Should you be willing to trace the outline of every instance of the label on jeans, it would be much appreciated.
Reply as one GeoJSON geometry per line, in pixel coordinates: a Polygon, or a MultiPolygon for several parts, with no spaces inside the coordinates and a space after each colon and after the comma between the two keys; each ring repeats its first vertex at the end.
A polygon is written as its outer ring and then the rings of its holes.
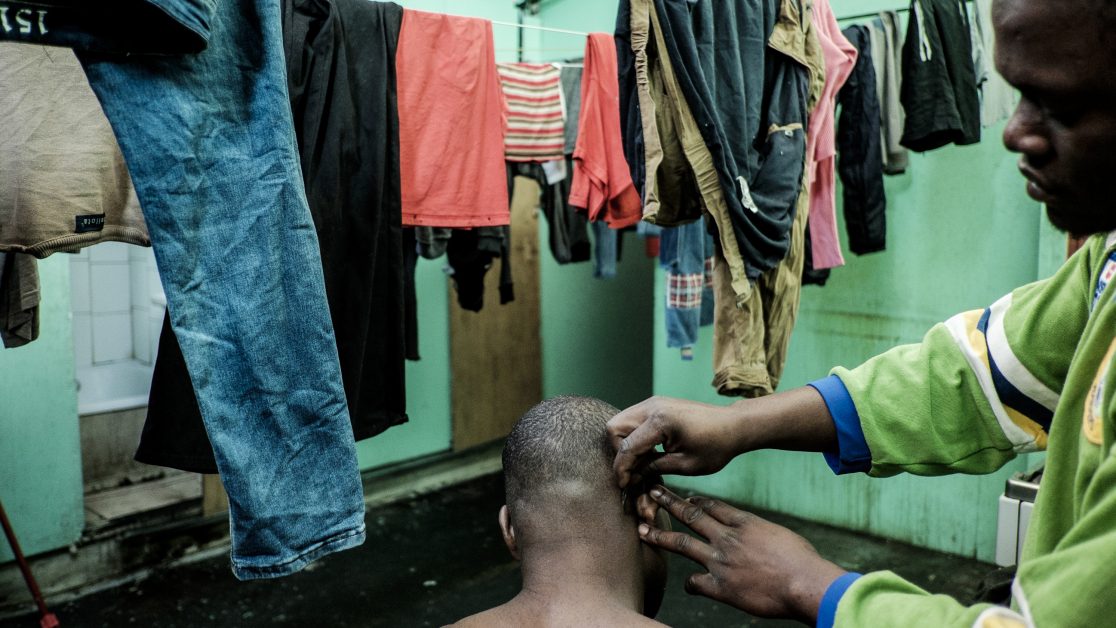
{"type": "Polygon", "coordinates": [[[38,35],[46,35],[49,31],[46,24],[48,12],[46,8],[39,8],[33,9],[20,6],[10,6],[6,4],[0,4],[0,31],[5,35],[21,35],[25,36],[38,35]]]}
{"type": "Polygon", "coordinates": [[[97,214],[93,215],[79,215],[75,217],[75,233],[85,233],[102,231],[105,224],[105,214],[97,214]]]}

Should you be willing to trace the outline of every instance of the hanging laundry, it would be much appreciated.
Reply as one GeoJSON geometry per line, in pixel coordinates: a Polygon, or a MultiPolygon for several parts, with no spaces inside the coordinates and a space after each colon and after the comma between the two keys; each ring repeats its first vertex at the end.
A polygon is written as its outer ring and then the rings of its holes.
{"type": "Polygon", "coordinates": [[[402,237],[404,261],[404,310],[406,359],[410,361],[419,361],[421,358],[418,339],[418,316],[416,274],[419,255],[417,242],[415,234],[415,228],[404,228],[402,232],[402,237]]]}
{"type": "Polygon", "coordinates": [[[880,122],[882,139],[881,144],[884,173],[890,175],[900,174],[906,171],[909,161],[908,150],[900,144],[906,117],[901,102],[902,37],[898,13],[887,10],[869,24],[873,63],[876,76],[877,97],[881,110],[880,122]]]}
{"type": "Polygon", "coordinates": [[[831,269],[827,269],[817,270],[812,267],[812,248],[809,224],[807,224],[805,231],[805,256],[802,280],[802,285],[812,285],[825,286],[829,279],[832,273],[831,269]]]}
{"type": "Polygon", "coordinates": [[[965,0],[912,0],[903,57],[902,103],[906,112],[906,118],[902,144],[917,152],[929,151],[949,144],[968,145],[980,142],[981,112],[972,55],[970,27],[965,7],[965,0]]]}
{"type": "Polygon", "coordinates": [[[1016,92],[996,70],[994,62],[995,37],[991,15],[993,0],[974,0],[968,6],[974,46],[975,73],[981,99],[981,122],[984,127],[993,126],[1007,119],[1011,116],[1016,105],[1016,92]]]}
{"type": "Polygon", "coordinates": [[[660,237],[660,264],[665,272],[666,296],[666,311],[665,318],[668,347],[683,350],[683,359],[692,359],[692,348],[698,341],[699,327],[713,325],[714,315],[713,266],[714,242],[703,220],[682,226],[663,228],[660,237]]]}
{"type": "Polygon", "coordinates": [[[361,544],[365,538],[363,493],[311,212],[304,192],[286,83],[280,5],[270,0],[249,0],[197,4],[210,44],[199,54],[175,56],[78,56],[115,132],[133,180],[154,247],[175,333],[181,346],[230,503],[233,572],[240,579],[274,578],[296,572],[317,558],[361,544]]]}
{"type": "Polygon", "coordinates": [[[39,307],[40,301],[39,278],[36,258],[24,254],[0,252],[0,340],[5,348],[14,348],[26,345],[39,337],[39,307]]]}
{"type": "Polygon", "coordinates": [[[398,4],[360,0],[282,0],[288,83],[305,188],[318,236],[328,300],[354,436],[359,442],[407,421],[404,364],[407,351],[405,313],[405,272],[401,217],[401,167],[395,62],[404,10],[398,4]]]}
{"type": "Polygon", "coordinates": [[[480,19],[445,15],[405,9],[396,57],[403,225],[464,228],[510,224],[509,203],[505,181],[504,139],[505,135],[504,99],[496,66],[491,22],[480,19]]]}
{"type": "Polygon", "coordinates": [[[170,2],[163,0],[120,0],[109,6],[99,3],[79,1],[5,0],[0,13],[0,40],[65,47],[84,52],[120,54],[157,54],[166,55],[201,52],[206,48],[213,21],[211,16],[213,4],[194,0],[170,2]]]}
{"type": "MultiPolygon", "coordinates": [[[[566,156],[572,156],[576,149],[577,133],[578,135],[581,104],[581,85],[583,74],[583,68],[576,65],[562,64],[560,68],[560,77],[562,89],[563,102],[565,107],[565,138],[563,151],[566,156]]],[[[571,63],[583,64],[583,59],[571,63]]],[[[568,170],[572,175],[572,166],[568,170]]]]}
{"type": "MultiPolygon", "coordinates": [[[[455,229],[448,243],[447,250],[448,265],[454,270],[451,276],[455,286],[459,306],[468,311],[479,312],[484,308],[485,285],[484,280],[495,259],[506,256],[508,252],[507,242],[511,235],[498,228],[487,228],[483,229],[455,229]]],[[[515,299],[511,284],[502,278],[500,286],[501,304],[505,304],[515,299]]]]}
{"type": "Polygon", "coordinates": [[[807,153],[810,157],[810,199],[809,220],[812,243],[812,268],[819,270],[841,266],[845,264],[837,232],[836,207],[836,96],[851,74],[857,61],[857,50],[842,34],[828,0],[814,0],[814,23],[825,59],[826,85],[821,101],[810,117],[807,153]]]}
{"type": "MultiPolygon", "coordinates": [[[[715,297],[714,326],[714,386],[721,395],[754,397],[769,394],[777,388],[784,368],[791,335],[797,318],[805,253],[805,229],[809,215],[808,178],[801,177],[788,237],[789,247],[786,255],[775,267],[761,274],[749,296],[741,302],[734,300],[731,267],[721,247],[716,246],[713,264],[713,286],[715,297]]],[[[778,17],[769,40],[770,47],[796,61],[805,73],[788,74],[805,92],[797,91],[801,98],[790,103],[804,103],[803,118],[821,106],[825,87],[825,68],[821,44],[811,13],[798,2],[784,0],[778,4],[778,17]]],[[[803,150],[796,153],[804,168],[810,156],[803,140],[803,150]]],[[[797,105],[787,109],[797,112],[797,105]]]]}
{"type": "Polygon", "coordinates": [[[627,120],[625,134],[638,139],[639,147],[636,158],[643,160],[639,168],[643,198],[643,220],[664,227],[681,225],[699,220],[708,207],[722,214],[726,206],[712,158],[681,88],[671,60],[668,55],[659,54],[659,42],[652,40],[651,18],[652,4],[649,0],[636,0],[625,4],[631,7],[631,24],[617,27],[631,29],[624,35],[634,53],[631,89],[636,90],[632,100],[636,116],[627,120]]]}
{"type": "MultiPolygon", "coordinates": [[[[394,54],[403,12],[397,4],[344,0],[321,3],[310,0],[283,0],[288,87],[306,191],[317,233],[328,301],[353,433],[357,440],[368,439],[407,421],[404,370],[407,345],[406,273],[401,225],[394,54]]],[[[152,381],[147,421],[136,458],[144,463],[209,473],[217,472],[211,450],[185,451],[186,439],[178,438],[186,421],[199,428],[203,424],[196,402],[181,404],[192,392],[189,375],[179,349],[159,353],[152,381]]],[[[165,325],[160,346],[176,344],[173,332],[165,325]]],[[[208,443],[204,438],[191,438],[196,448],[208,443]]]]}
{"type": "Polygon", "coordinates": [[[838,100],[841,110],[837,128],[837,166],[843,188],[843,205],[849,249],[860,256],[886,249],[886,197],[884,188],[879,106],[873,57],[876,51],[871,48],[869,26],[857,25],[844,30],[843,35],[859,52],[853,71],[838,94],[838,100]]]}
{"type": "Polygon", "coordinates": [[[611,35],[593,32],[587,39],[581,98],[581,111],[578,136],[574,157],[574,173],[569,203],[574,206],[585,209],[591,221],[605,220],[611,229],[619,229],[636,224],[640,220],[641,204],[624,157],[620,127],[617,64],[617,51],[611,35]]]}
{"type": "Polygon", "coordinates": [[[565,119],[560,71],[554,64],[498,63],[497,65],[507,109],[507,124],[505,140],[505,160],[516,162],[539,162],[564,159],[565,153],[565,119]]]}
{"type": "Polygon", "coordinates": [[[646,194],[644,142],[640,106],[637,94],[638,78],[636,73],[635,56],[632,35],[634,17],[629,0],[621,0],[618,4],[614,33],[617,53],[620,121],[624,154],[635,189],[642,199],[646,194]]]}
{"type": "MultiPolygon", "coordinates": [[[[658,180],[673,170],[671,153],[684,154],[702,195],[684,194],[676,197],[700,199],[716,224],[721,247],[732,270],[733,289],[740,303],[752,292],[750,282],[785,258],[804,167],[805,126],[811,80],[801,35],[777,36],[774,29],[781,3],[768,0],[761,11],[742,1],[677,3],[660,0],[633,0],[630,4],[630,38],[638,80],[636,84],[648,173],[644,192],[653,213],[653,195],[674,194],[675,185],[658,180]],[[656,123],[671,120],[674,131],[656,132],[656,123]],[[694,130],[702,141],[693,141],[694,130]]],[[[660,198],[660,205],[669,209],[662,224],[672,224],[679,207],[660,198]]],[[[694,217],[691,204],[681,222],[694,217]]]]}
{"type": "Polygon", "coordinates": [[[42,258],[59,251],[72,251],[106,241],[119,241],[142,246],[151,244],[132,182],[112,130],[72,50],[14,43],[0,43],[0,118],[6,122],[0,126],[0,251],[20,252],[42,258]]]}
{"type": "Polygon", "coordinates": [[[181,348],[173,330],[169,313],[164,315],[148,400],[147,415],[134,459],[141,463],[172,468],[194,473],[215,474],[219,470],[213,447],[208,435],[181,348]]]}
{"type": "Polygon", "coordinates": [[[642,221],[636,225],[636,233],[644,242],[644,250],[647,257],[651,259],[659,258],[661,253],[661,234],[664,228],[645,221],[642,221]]]}
{"type": "MultiPolygon", "coordinates": [[[[551,254],[559,265],[589,261],[591,257],[591,245],[588,230],[588,220],[584,213],[575,210],[568,202],[571,181],[568,176],[557,183],[550,183],[543,166],[539,164],[508,163],[509,187],[514,177],[519,176],[534,179],[541,189],[540,207],[548,224],[548,240],[551,254]]],[[[568,157],[565,163],[569,172],[573,169],[572,159],[568,157]]]]}
{"type": "Polygon", "coordinates": [[[594,258],[594,278],[601,279],[613,279],[617,276],[623,230],[612,229],[603,221],[593,222],[594,258]]]}
{"type": "Polygon", "coordinates": [[[715,298],[714,327],[714,379],[712,384],[722,396],[758,397],[771,394],[778,388],[784,369],[791,336],[797,319],[805,258],[805,231],[807,222],[809,195],[802,193],[791,231],[790,248],[786,257],[777,267],[764,273],[758,280],[751,296],[739,308],[732,302],[731,275],[719,247],[713,262],[713,282],[715,298]]]}

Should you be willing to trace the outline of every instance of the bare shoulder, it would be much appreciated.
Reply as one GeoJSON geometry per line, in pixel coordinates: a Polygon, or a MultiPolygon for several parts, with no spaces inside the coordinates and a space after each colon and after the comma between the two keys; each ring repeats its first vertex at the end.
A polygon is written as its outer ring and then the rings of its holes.
{"type": "Polygon", "coordinates": [[[453,624],[448,628],[488,628],[486,627],[499,628],[505,626],[511,627],[519,625],[502,606],[464,618],[453,624]]]}
{"type": "Polygon", "coordinates": [[[649,627],[661,627],[667,625],[653,619],[637,614],[633,614],[631,617],[631,622],[626,624],[630,626],[649,627]]]}

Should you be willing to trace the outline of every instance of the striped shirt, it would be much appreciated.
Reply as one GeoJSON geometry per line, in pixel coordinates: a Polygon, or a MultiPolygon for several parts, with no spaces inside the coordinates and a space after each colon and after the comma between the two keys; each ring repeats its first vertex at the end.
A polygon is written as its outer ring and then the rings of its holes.
{"type": "Polygon", "coordinates": [[[506,160],[520,162],[541,162],[564,158],[565,113],[562,99],[559,68],[551,64],[498,63],[498,69],[507,106],[508,124],[505,142],[506,160]]]}

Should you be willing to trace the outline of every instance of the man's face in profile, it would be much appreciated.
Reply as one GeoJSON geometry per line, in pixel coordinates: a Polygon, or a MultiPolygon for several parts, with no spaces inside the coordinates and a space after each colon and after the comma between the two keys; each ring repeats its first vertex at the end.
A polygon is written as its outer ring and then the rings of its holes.
{"type": "Polygon", "coordinates": [[[1116,205],[1112,203],[1113,175],[1116,170],[1116,29],[1116,8],[1103,0],[995,0],[993,19],[996,35],[996,66],[1005,79],[1020,91],[1021,101],[1003,133],[1005,146],[1021,154],[1019,168],[1028,181],[1027,191],[1033,198],[1046,204],[1049,218],[1056,227],[1075,235],[1088,235],[1116,229],[1116,205]]]}

